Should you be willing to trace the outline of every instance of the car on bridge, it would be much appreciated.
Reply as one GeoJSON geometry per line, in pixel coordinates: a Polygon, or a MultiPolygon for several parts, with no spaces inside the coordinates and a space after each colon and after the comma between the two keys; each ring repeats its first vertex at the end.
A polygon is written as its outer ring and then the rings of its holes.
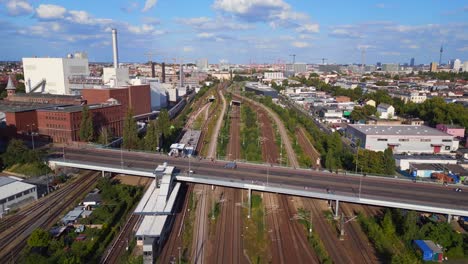
{"type": "Polygon", "coordinates": [[[236,162],[228,162],[228,163],[224,165],[224,168],[232,169],[236,169],[237,167],[237,166],[236,162]]]}

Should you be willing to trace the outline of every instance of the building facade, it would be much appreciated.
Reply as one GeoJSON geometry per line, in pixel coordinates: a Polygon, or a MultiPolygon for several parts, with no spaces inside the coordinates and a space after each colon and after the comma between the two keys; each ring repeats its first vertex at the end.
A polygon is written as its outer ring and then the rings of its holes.
{"type": "Polygon", "coordinates": [[[7,211],[18,207],[28,202],[32,201],[37,200],[37,190],[36,186],[31,184],[25,183],[16,179],[12,177],[5,177],[1,176],[0,179],[0,216],[4,214],[7,211]]]}
{"type": "Polygon", "coordinates": [[[346,133],[347,137],[351,138],[355,142],[359,142],[360,147],[375,151],[383,151],[388,148],[392,148],[394,153],[449,153],[458,149],[459,143],[453,136],[433,128],[425,126],[397,125],[387,126],[362,125],[348,125],[346,133]]]}
{"type": "Polygon", "coordinates": [[[465,128],[461,126],[445,124],[437,124],[436,127],[436,129],[451,135],[455,137],[462,138],[464,138],[465,134],[465,128]]]}
{"type": "Polygon", "coordinates": [[[88,76],[89,74],[88,59],[86,55],[82,53],[78,53],[73,56],[70,56],[66,58],[23,58],[23,64],[25,83],[27,93],[34,92],[41,92],[64,95],[71,94],[69,78],[75,75],[81,75],[88,76]],[[35,87],[38,90],[34,91],[35,87]],[[44,80],[45,82],[41,84],[44,80]]]}

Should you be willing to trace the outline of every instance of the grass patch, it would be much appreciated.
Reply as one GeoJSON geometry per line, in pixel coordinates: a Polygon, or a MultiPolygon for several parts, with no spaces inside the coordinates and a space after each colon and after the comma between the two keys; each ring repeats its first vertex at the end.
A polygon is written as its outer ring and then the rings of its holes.
{"type": "Polygon", "coordinates": [[[198,201],[193,192],[191,192],[188,199],[189,199],[188,204],[188,210],[184,220],[183,226],[182,239],[182,252],[183,252],[182,256],[182,260],[184,263],[188,263],[190,259],[190,253],[192,245],[193,235],[193,226],[195,222],[195,218],[197,205],[198,201]]]}
{"type": "Polygon", "coordinates": [[[241,109],[241,138],[242,142],[241,147],[241,156],[243,160],[250,161],[262,161],[262,155],[260,145],[259,147],[260,129],[258,125],[257,113],[248,106],[242,104],[241,109]]]}
{"type": "Polygon", "coordinates": [[[251,219],[247,218],[248,214],[248,208],[244,207],[242,211],[243,219],[243,226],[244,248],[251,263],[269,263],[269,255],[268,251],[269,247],[269,241],[267,237],[266,226],[265,228],[264,221],[265,213],[263,207],[263,202],[261,196],[256,194],[252,194],[252,200],[251,219]]]}
{"type": "Polygon", "coordinates": [[[50,168],[48,166],[41,162],[32,162],[34,163],[30,163],[16,164],[6,170],[17,174],[21,174],[29,177],[34,176],[44,175],[51,172],[50,168]]]}

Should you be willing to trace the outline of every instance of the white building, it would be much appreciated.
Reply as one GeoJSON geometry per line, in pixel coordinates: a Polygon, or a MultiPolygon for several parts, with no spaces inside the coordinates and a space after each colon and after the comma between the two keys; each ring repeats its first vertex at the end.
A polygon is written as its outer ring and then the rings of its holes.
{"type": "Polygon", "coordinates": [[[292,64],[286,64],[286,71],[297,73],[302,73],[307,71],[307,65],[304,63],[296,63],[292,64]]]}
{"type": "Polygon", "coordinates": [[[168,104],[169,99],[168,92],[165,87],[166,86],[173,87],[169,84],[165,84],[157,82],[150,82],[151,102],[151,109],[152,111],[159,110],[162,108],[166,108],[168,104]]]}
{"type": "Polygon", "coordinates": [[[198,60],[197,61],[196,63],[198,70],[203,71],[207,71],[208,69],[208,60],[207,58],[203,58],[198,60]]]}
{"type": "Polygon", "coordinates": [[[463,64],[462,71],[464,72],[468,72],[468,61],[465,61],[463,64]]]}
{"type": "Polygon", "coordinates": [[[71,94],[69,78],[73,76],[88,76],[89,74],[88,59],[86,53],[76,53],[73,55],[69,54],[67,58],[22,58],[26,90],[27,93],[34,92],[38,92],[63,95],[67,94],[71,94]]]}
{"type": "Polygon", "coordinates": [[[16,178],[12,177],[0,177],[0,215],[2,215],[8,210],[16,208],[23,204],[28,203],[26,202],[37,200],[37,190],[36,186],[31,184],[25,183],[16,178]]]}
{"type": "Polygon", "coordinates": [[[343,119],[343,110],[335,108],[324,108],[319,111],[319,117],[321,122],[328,123],[341,123],[343,119]]]}
{"type": "Polygon", "coordinates": [[[128,68],[124,68],[106,67],[108,68],[103,68],[103,82],[105,85],[109,85],[111,87],[116,87],[123,86],[129,84],[129,70],[128,68]]]}
{"type": "Polygon", "coordinates": [[[284,79],[284,75],[283,72],[265,72],[264,75],[264,79],[273,80],[282,80],[284,79]]]}
{"type": "Polygon", "coordinates": [[[449,153],[458,149],[459,143],[453,136],[433,128],[426,126],[398,125],[362,125],[350,124],[347,128],[346,135],[355,142],[360,142],[360,147],[375,151],[383,151],[388,148],[392,148],[394,153],[449,153]]]}
{"type": "Polygon", "coordinates": [[[455,72],[459,72],[462,65],[461,60],[459,59],[455,59],[453,64],[453,68],[452,68],[455,72]]]}
{"type": "Polygon", "coordinates": [[[395,110],[393,106],[388,104],[382,103],[377,106],[377,113],[379,114],[379,118],[382,119],[395,119],[395,110]]]}
{"type": "Polygon", "coordinates": [[[397,72],[399,69],[399,65],[397,64],[382,64],[382,71],[389,72],[397,72]]]}

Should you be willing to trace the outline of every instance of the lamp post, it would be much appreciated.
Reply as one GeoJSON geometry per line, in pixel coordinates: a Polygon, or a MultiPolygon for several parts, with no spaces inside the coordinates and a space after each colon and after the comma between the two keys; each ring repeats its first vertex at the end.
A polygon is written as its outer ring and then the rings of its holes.
{"type": "Polygon", "coordinates": [[[122,144],[120,148],[121,160],[121,169],[123,169],[124,162],[123,161],[123,153],[122,144]]]}
{"type": "Polygon", "coordinates": [[[33,126],[35,126],[34,122],[33,124],[29,125],[25,125],[29,128],[30,128],[30,132],[32,141],[32,147],[34,151],[35,148],[33,130],[33,126]]]}

